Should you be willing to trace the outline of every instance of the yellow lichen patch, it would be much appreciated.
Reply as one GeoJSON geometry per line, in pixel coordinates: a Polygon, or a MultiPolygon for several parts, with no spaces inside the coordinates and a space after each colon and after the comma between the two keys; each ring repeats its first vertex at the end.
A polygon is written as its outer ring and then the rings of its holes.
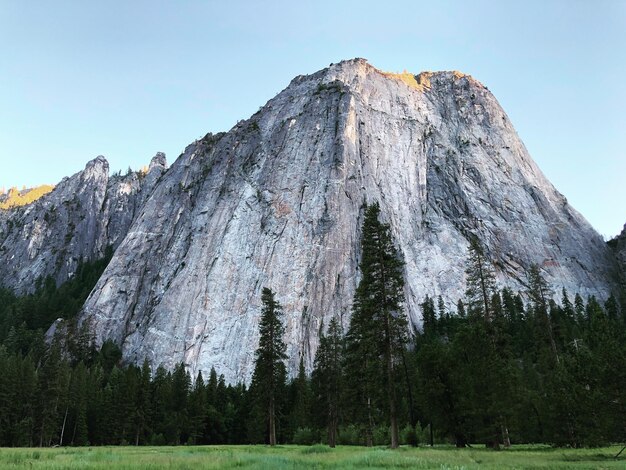
{"type": "MultiPolygon", "coordinates": [[[[426,71],[422,72],[415,76],[406,70],[401,73],[388,72],[380,71],[380,73],[389,78],[399,80],[403,82],[407,85],[422,92],[431,88],[431,79],[435,74],[434,72],[426,71]]],[[[472,77],[457,70],[449,72],[455,79],[469,78],[473,80],[472,77]]]]}
{"type": "Polygon", "coordinates": [[[410,87],[416,89],[423,92],[425,88],[429,88],[430,84],[429,82],[426,84],[417,80],[416,81],[416,76],[405,70],[405,71],[401,73],[385,72],[381,71],[382,74],[387,77],[399,80],[403,82],[410,87]]]}
{"type": "Polygon", "coordinates": [[[0,208],[5,210],[14,207],[23,206],[31,203],[53,190],[55,186],[49,185],[43,185],[37,187],[20,191],[16,188],[10,188],[8,192],[5,194],[0,193],[0,208]]]}

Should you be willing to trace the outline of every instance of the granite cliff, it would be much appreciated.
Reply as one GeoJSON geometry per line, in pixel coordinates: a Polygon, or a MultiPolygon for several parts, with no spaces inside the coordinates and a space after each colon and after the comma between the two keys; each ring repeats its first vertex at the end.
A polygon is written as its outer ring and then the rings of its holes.
{"type": "Polygon", "coordinates": [[[405,261],[406,311],[413,325],[420,322],[419,304],[426,295],[441,295],[449,307],[463,296],[465,263],[469,236],[478,236],[495,262],[499,283],[523,291],[526,268],[537,262],[554,288],[607,297],[613,288],[617,267],[615,256],[598,234],[539,171],[495,97],[474,78],[457,72],[422,73],[418,75],[383,73],[360,58],[335,64],[312,75],[299,76],[248,120],[240,122],[228,132],[194,141],[164,174],[164,164],[148,173],[149,182],[106,180],[103,160],[95,159],[83,172],[59,184],[52,193],[19,213],[20,229],[6,232],[7,218],[2,219],[0,283],[23,289],[38,275],[55,272],[59,281],[70,274],[76,258],[99,255],[107,244],[116,248],[113,258],[85,304],[80,318],[91,323],[99,342],[112,337],[122,348],[125,360],[171,365],[184,360],[193,374],[215,367],[229,382],[250,378],[258,335],[261,288],[271,287],[284,307],[290,371],[296,370],[300,355],[310,368],[321,328],[335,315],[347,326],[354,289],[358,281],[359,240],[364,204],[378,201],[405,261]],[[67,234],[53,239],[43,216],[54,205],[58,224],[67,227],[67,234]],[[77,193],[80,204],[75,208],[56,196],[77,193]]]}

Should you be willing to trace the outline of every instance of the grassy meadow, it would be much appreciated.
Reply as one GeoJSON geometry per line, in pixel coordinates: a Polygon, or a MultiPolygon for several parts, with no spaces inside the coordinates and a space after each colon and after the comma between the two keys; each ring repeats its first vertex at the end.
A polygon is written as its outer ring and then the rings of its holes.
{"type": "Polygon", "coordinates": [[[200,468],[219,469],[238,468],[261,469],[341,468],[350,469],[365,468],[466,469],[519,469],[526,468],[551,469],[626,469],[626,455],[622,454],[618,460],[613,459],[622,447],[618,446],[590,449],[556,449],[545,446],[515,446],[510,449],[497,452],[482,448],[458,449],[446,446],[431,448],[426,447],[416,448],[403,447],[397,450],[391,450],[383,447],[373,448],[343,446],[333,449],[323,446],[299,446],[289,445],[272,448],[265,446],[209,446],[141,447],[45,448],[0,448],[0,469],[105,469],[109,470],[128,469],[195,469],[200,468]]]}

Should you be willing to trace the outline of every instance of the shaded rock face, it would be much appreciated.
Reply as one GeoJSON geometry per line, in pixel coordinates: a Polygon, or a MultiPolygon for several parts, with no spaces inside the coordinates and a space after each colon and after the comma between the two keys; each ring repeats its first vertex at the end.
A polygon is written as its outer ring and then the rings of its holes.
{"type": "Polygon", "coordinates": [[[229,381],[250,380],[257,343],[261,288],[272,287],[284,309],[290,371],[296,371],[300,355],[309,369],[318,343],[318,331],[335,315],[347,327],[353,294],[358,281],[359,241],[364,203],[378,202],[406,264],[406,313],[414,325],[420,324],[419,304],[426,295],[441,295],[449,307],[464,295],[464,270],[470,233],[478,236],[497,265],[499,282],[523,291],[526,268],[536,262],[555,288],[606,297],[611,291],[616,260],[599,235],[549,183],[531,159],[503,110],[488,90],[472,78],[456,72],[423,73],[418,76],[384,74],[360,59],[339,63],[312,75],[298,77],[256,114],[224,134],[210,135],[190,145],[150,193],[85,305],[81,319],[90,321],[100,342],[109,337],[120,343],[126,361],[150,360],[153,365],[185,362],[193,374],[209,371],[212,366],[229,381]]]}
{"type": "Polygon", "coordinates": [[[125,176],[109,176],[109,165],[105,158],[100,156],[89,162],[83,171],[61,181],[53,190],[30,205],[6,211],[0,211],[0,284],[21,293],[34,291],[37,279],[51,275],[59,284],[71,277],[80,261],[102,257],[108,245],[116,248],[122,242],[137,212],[166,168],[163,154],[158,154],[152,160],[149,171],[145,174],[133,172],[125,176]]]}
{"type": "Polygon", "coordinates": [[[609,246],[612,248],[619,263],[621,268],[622,278],[622,283],[626,288],[626,223],[621,233],[621,234],[616,237],[608,242],[609,246]]]}

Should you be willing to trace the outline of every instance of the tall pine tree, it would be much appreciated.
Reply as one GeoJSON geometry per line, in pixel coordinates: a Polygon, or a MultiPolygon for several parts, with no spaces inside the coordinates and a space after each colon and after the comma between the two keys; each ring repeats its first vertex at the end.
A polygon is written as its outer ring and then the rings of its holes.
{"type": "MultiPolygon", "coordinates": [[[[396,448],[399,444],[396,389],[396,366],[407,343],[407,322],[403,309],[404,294],[403,263],[393,242],[389,225],[379,221],[380,209],[377,203],[366,208],[362,232],[362,256],[360,265],[361,279],[355,293],[352,316],[347,337],[348,345],[348,354],[356,355],[355,359],[365,365],[371,365],[371,371],[378,376],[372,378],[369,384],[385,384],[391,434],[391,447],[396,448]]],[[[367,407],[371,406],[371,402],[367,401],[367,407]]],[[[366,400],[371,400],[371,396],[367,396],[366,400]]]]}
{"type": "Polygon", "coordinates": [[[328,443],[329,447],[336,447],[337,437],[342,379],[343,341],[340,325],[335,317],[331,321],[326,335],[320,334],[320,344],[316,353],[312,375],[312,385],[315,409],[320,411],[316,415],[320,416],[322,424],[326,426],[328,443]]]}
{"type": "Polygon", "coordinates": [[[262,300],[263,304],[259,329],[260,336],[259,345],[256,351],[255,366],[253,374],[250,392],[253,396],[256,405],[265,411],[267,421],[268,441],[271,446],[276,445],[276,423],[278,407],[278,400],[285,387],[286,381],[286,370],[284,361],[286,357],[286,346],[283,339],[284,333],[284,327],[282,323],[282,309],[270,288],[264,288],[262,292],[262,300]]]}
{"type": "Polygon", "coordinates": [[[486,257],[480,242],[476,237],[472,237],[469,248],[468,259],[466,265],[466,270],[467,286],[466,293],[468,312],[470,316],[480,316],[485,318],[489,322],[492,316],[491,296],[495,293],[496,285],[495,277],[491,263],[486,257]]]}

